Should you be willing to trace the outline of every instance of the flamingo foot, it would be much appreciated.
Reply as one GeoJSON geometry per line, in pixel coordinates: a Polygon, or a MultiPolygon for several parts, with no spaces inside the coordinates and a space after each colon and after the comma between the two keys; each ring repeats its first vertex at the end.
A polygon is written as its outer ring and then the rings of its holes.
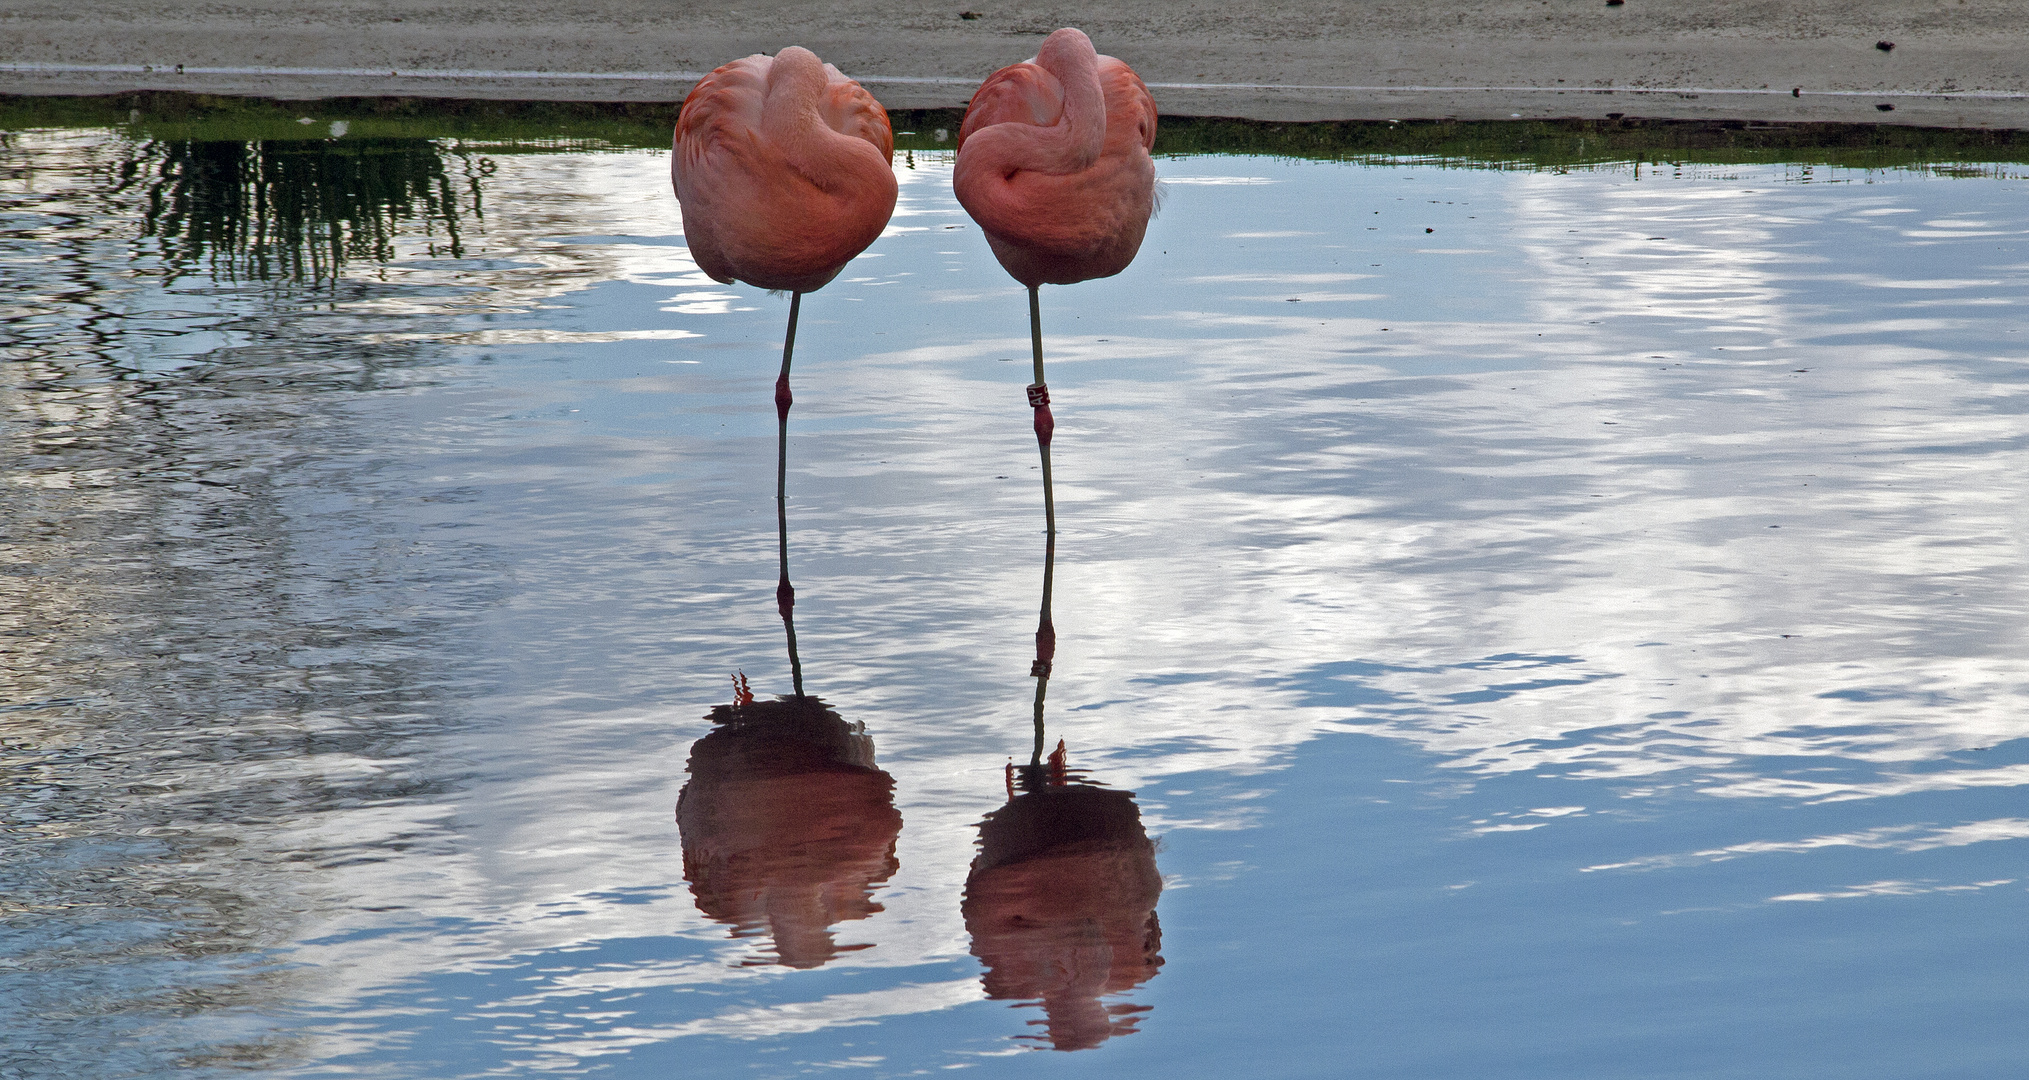
{"type": "Polygon", "coordinates": [[[1068,780],[1068,769],[1067,750],[1064,740],[1060,739],[1056,748],[1046,759],[1049,771],[1048,783],[1052,786],[1065,786],[1068,780]]]}

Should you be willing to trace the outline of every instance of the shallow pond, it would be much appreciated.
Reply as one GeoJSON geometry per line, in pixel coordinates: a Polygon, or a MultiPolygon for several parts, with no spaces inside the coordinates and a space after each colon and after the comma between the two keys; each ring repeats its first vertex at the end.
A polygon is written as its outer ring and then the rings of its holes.
{"type": "Polygon", "coordinates": [[[1137,263],[1118,278],[1044,291],[1060,524],[1044,746],[1067,757],[1030,771],[1043,516],[1029,412],[1025,302],[950,195],[948,153],[898,154],[903,203],[885,237],[802,308],[788,454],[788,540],[802,678],[827,707],[795,704],[776,587],[774,382],[787,300],[705,279],[688,260],[660,153],[507,153],[440,142],[176,143],[93,129],[16,132],[0,152],[2,677],[0,1072],[67,1077],[253,1071],[295,1076],[982,1074],[1225,1077],[1995,1077],[2024,1057],[2029,772],[2029,508],[2029,208],[2020,166],[1949,171],[1655,164],[1557,172],[1203,155],[1163,158],[1164,205],[1137,263]]]}

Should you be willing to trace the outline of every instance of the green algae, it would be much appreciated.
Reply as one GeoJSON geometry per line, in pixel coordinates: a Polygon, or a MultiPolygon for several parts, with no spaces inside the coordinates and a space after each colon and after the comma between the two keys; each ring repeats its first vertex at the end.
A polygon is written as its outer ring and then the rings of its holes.
{"type": "MultiPolygon", "coordinates": [[[[1545,170],[1653,165],[1791,164],[1849,169],[1920,169],[1952,175],[1993,175],[1995,166],[2029,165],[2029,131],[1854,124],[1602,119],[1475,121],[1426,120],[1276,123],[1220,118],[1164,117],[1155,148],[1158,155],[1230,154],[1379,163],[1410,159],[1439,166],[1545,170]]],[[[494,153],[666,149],[679,103],[560,103],[378,97],[280,101],[165,92],[137,92],[95,97],[0,97],[0,131],[57,128],[112,128],[151,141],[339,142],[364,139],[450,140],[494,153]]],[[[961,115],[958,110],[893,110],[899,151],[951,150],[961,115]]]]}

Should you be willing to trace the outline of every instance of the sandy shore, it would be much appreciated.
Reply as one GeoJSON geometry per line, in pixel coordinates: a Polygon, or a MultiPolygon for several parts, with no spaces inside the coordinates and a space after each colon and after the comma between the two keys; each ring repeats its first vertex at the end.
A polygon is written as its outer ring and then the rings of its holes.
{"type": "Polygon", "coordinates": [[[538,8],[454,0],[324,0],[221,0],[207,4],[136,0],[9,0],[0,10],[0,94],[90,94],[145,88],[289,98],[386,95],[543,100],[680,100],[697,74],[736,56],[802,43],[868,84],[891,108],[961,106],[984,73],[1029,55],[1048,30],[1074,23],[1139,70],[1167,113],[1277,120],[1637,116],[2029,128],[2029,0],[1625,0],[1497,0],[1467,4],[1102,0],[1073,7],[995,0],[940,4],[877,0],[734,0],[736,7],[602,0],[538,8]]]}

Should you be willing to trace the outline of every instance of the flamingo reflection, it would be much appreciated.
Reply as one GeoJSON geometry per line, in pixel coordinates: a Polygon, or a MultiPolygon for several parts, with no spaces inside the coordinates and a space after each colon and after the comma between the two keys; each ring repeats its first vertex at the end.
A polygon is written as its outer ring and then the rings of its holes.
{"type": "Polygon", "coordinates": [[[1044,759],[1044,701],[1054,658],[1055,636],[1050,607],[1056,536],[1046,539],[1045,585],[1032,674],[1038,680],[1034,708],[1034,748],[1029,764],[1007,769],[1007,802],[980,823],[980,849],[968,875],[962,911],[974,955],[988,968],[983,982],[988,998],[1041,1004],[1045,1034],[1027,1037],[1061,1050],[1087,1049],[1134,1030],[1147,1006],[1101,1000],[1147,983],[1161,965],[1161,932],[1155,909],[1162,885],[1153,850],[1132,794],[1091,783],[1070,768],[1063,741],[1044,759]]]}
{"type": "Polygon", "coordinates": [[[792,968],[816,968],[841,953],[870,946],[836,944],[830,929],[834,923],[865,918],[882,909],[871,894],[899,868],[894,851],[903,820],[894,805],[892,777],[875,765],[872,739],[817,698],[789,696],[778,700],[738,702],[713,709],[714,730],[691,747],[689,777],[675,810],[682,841],[684,876],[703,915],[732,926],[736,938],[765,932],[774,940],[776,962],[792,968]]]}
{"type": "MultiPolygon", "coordinates": [[[[703,915],[732,926],[735,938],[768,933],[775,946],[774,959],[749,962],[805,969],[820,967],[842,953],[871,946],[836,944],[830,927],[882,911],[872,892],[897,871],[896,844],[903,820],[894,804],[892,776],[876,766],[873,742],[860,723],[847,721],[819,698],[805,694],[793,618],[795,594],[789,579],[785,499],[778,481],[778,610],[784,622],[794,693],[772,700],[756,701],[743,675],[735,680],[735,701],[712,709],[713,730],[691,746],[688,780],[675,808],[683,850],[684,876],[703,915]]],[[[778,461],[778,479],[786,471],[786,461],[778,461]]],[[[786,456],[786,436],[777,451],[786,456]]]]}

